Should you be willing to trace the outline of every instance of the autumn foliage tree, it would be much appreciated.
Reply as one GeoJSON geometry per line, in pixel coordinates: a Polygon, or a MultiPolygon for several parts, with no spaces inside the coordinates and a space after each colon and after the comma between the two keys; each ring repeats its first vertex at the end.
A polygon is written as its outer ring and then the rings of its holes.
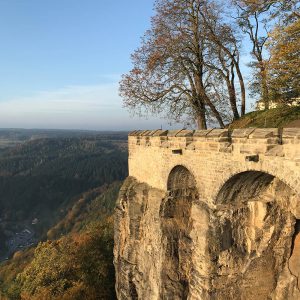
{"type": "Polygon", "coordinates": [[[34,257],[30,264],[17,277],[17,281],[21,290],[19,299],[26,300],[63,300],[102,299],[104,300],[115,299],[114,284],[114,270],[112,262],[113,258],[112,247],[113,249],[113,229],[112,218],[109,217],[103,221],[92,222],[83,232],[71,234],[55,241],[49,241],[39,244],[35,250],[34,257]]]}
{"type": "MultiPolygon", "coordinates": [[[[156,0],[155,5],[156,14],[153,18],[151,29],[147,31],[142,40],[142,45],[132,54],[133,68],[128,74],[123,75],[120,85],[120,94],[123,98],[125,106],[138,111],[149,110],[153,112],[161,112],[167,110],[168,116],[178,121],[184,116],[189,116],[196,120],[199,128],[206,129],[208,117],[217,121],[220,127],[224,127],[229,115],[238,118],[237,103],[238,99],[234,84],[234,75],[239,64],[239,44],[230,25],[223,22],[222,13],[216,2],[199,0],[156,0]],[[219,68],[214,68],[216,60],[219,68]],[[226,36],[221,36],[226,30],[226,36]]],[[[242,79],[242,73],[238,78],[242,79]]]]}
{"type": "Polygon", "coordinates": [[[300,96],[300,16],[294,15],[292,22],[285,27],[277,26],[272,32],[268,46],[271,54],[270,65],[269,67],[270,71],[270,77],[272,97],[276,100],[286,102],[290,102],[294,99],[300,96]]]}
{"type": "Polygon", "coordinates": [[[123,98],[125,106],[135,111],[142,112],[160,113],[167,110],[169,118],[179,121],[184,117],[188,116],[197,121],[199,129],[206,129],[208,121],[214,120],[220,127],[224,127],[225,123],[244,115],[246,110],[246,97],[247,93],[241,61],[241,49],[251,54],[253,60],[244,63],[252,68],[252,79],[248,81],[250,89],[250,95],[264,102],[265,109],[268,109],[270,100],[274,99],[274,91],[279,87],[281,94],[290,97],[293,93],[287,91],[292,89],[295,96],[298,76],[297,62],[299,43],[297,39],[297,24],[291,24],[291,20],[299,19],[299,0],[173,0],[156,0],[155,5],[156,14],[152,19],[151,28],[147,31],[142,40],[141,45],[132,55],[133,69],[128,73],[123,75],[120,85],[120,94],[123,98]],[[287,67],[295,62],[293,72],[287,72],[287,67]],[[280,45],[279,38],[286,44],[280,45]]]}
{"type": "MultiPolygon", "coordinates": [[[[250,86],[253,94],[258,94],[263,102],[265,109],[269,109],[269,101],[274,99],[274,91],[279,83],[279,76],[277,82],[273,80],[276,72],[273,68],[277,68],[275,61],[284,60],[285,53],[280,51],[276,51],[274,46],[270,47],[270,44],[274,45],[274,42],[279,32],[285,31],[285,26],[289,23],[291,19],[299,18],[299,0],[234,0],[233,2],[237,9],[238,13],[238,23],[242,30],[249,38],[251,46],[251,54],[253,59],[250,63],[254,71],[252,81],[250,86]],[[271,36],[272,40],[269,44],[269,48],[274,50],[268,52],[267,45],[271,36]]],[[[295,49],[289,48],[296,55],[295,49]]],[[[286,83],[288,82],[282,79],[282,81],[286,83]]],[[[297,77],[297,74],[293,74],[297,77]]]]}

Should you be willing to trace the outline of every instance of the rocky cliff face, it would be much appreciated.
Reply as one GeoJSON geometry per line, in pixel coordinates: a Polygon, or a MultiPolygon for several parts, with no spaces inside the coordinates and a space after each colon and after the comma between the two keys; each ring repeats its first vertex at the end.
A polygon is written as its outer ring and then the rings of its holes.
{"type": "Polygon", "coordinates": [[[118,299],[170,299],[235,299],[256,300],[275,299],[279,300],[300,299],[300,234],[300,223],[297,219],[297,197],[287,185],[270,175],[260,172],[245,172],[232,177],[220,190],[214,206],[209,206],[199,197],[193,176],[182,166],[170,172],[167,192],[153,188],[130,177],[125,182],[120,192],[115,218],[115,247],[114,252],[116,272],[116,287],[118,299]]]}

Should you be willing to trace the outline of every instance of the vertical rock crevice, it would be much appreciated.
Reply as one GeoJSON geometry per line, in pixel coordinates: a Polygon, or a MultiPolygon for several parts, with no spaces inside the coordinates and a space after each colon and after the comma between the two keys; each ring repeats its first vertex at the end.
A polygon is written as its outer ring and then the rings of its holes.
{"type": "Polygon", "coordinates": [[[294,275],[297,281],[297,288],[300,293],[300,220],[296,218],[294,228],[294,232],[292,237],[291,254],[289,260],[289,269],[292,275],[294,275]]]}
{"type": "Polygon", "coordinates": [[[193,175],[183,166],[176,166],[171,172],[168,179],[168,187],[169,195],[163,200],[160,208],[160,212],[162,233],[162,248],[163,254],[162,263],[163,267],[161,273],[161,299],[168,299],[172,300],[187,299],[189,292],[190,285],[189,281],[191,277],[190,274],[192,267],[191,261],[192,257],[192,240],[190,236],[190,232],[192,227],[191,212],[192,204],[198,197],[196,182],[193,175]]]}
{"type": "Polygon", "coordinates": [[[114,261],[116,273],[116,291],[118,300],[125,300],[148,299],[150,300],[159,299],[160,287],[161,253],[161,232],[159,215],[160,199],[165,198],[165,192],[151,187],[144,183],[137,182],[134,177],[128,177],[125,181],[120,191],[115,212],[115,228],[114,233],[115,237],[114,254],[114,261]]]}

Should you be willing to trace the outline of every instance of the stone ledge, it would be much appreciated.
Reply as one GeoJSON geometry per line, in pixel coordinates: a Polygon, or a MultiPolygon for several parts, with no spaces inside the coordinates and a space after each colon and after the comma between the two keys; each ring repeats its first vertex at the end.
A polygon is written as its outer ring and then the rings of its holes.
{"type": "Polygon", "coordinates": [[[152,137],[156,136],[177,137],[188,137],[192,136],[195,137],[212,138],[225,137],[234,138],[259,139],[263,139],[272,137],[274,138],[279,137],[283,139],[300,139],[300,128],[284,128],[281,130],[277,128],[246,128],[244,129],[235,129],[231,131],[227,129],[218,129],[196,130],[187,130],[183,129],[179,130],[136,130],[129,133],[129,136],[140,136],[138,137],[147,136],[152,137]]]}

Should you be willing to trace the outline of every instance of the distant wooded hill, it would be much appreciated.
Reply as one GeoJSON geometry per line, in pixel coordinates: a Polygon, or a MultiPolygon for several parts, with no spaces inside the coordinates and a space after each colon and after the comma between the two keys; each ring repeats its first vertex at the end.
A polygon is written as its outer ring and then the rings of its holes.
{"type": "Polygon", "coordinates": [[[2,256],[8,250],[3,247],[5,238],[29,226],[35,231],[35,235],[38,240],[45,238],[49,228],[61,220],[80,195],[96,188],[124,179],[127,175],[127,152],[124,145],[127,138],[126,134],[114,134],[110,137],[108,133],[93,136],[83,137],[46,138],[30,140],[16,146],[4,149],[0,153],[0,207],[1,229],[0,235],[2,256]],[[31,222],[36,219],[37,223],[32,226],[31,222]]]}
{"type": "Polygon", "coordinates": [[[80,196],[69,209],[66,215],[53,227],[47,233],[48,240],[40,243],[35,247],[16,252],[12,258],[0,265],[0,299],[7,300],[79,300],[83,299],[92,300],[101,299],[105,300],[116,299],[114,288],[115,278],[113,263],[113,220],[112,216],[115,203],[121,182],[116,182],[110,185],[95,189],[80,196]]]}

